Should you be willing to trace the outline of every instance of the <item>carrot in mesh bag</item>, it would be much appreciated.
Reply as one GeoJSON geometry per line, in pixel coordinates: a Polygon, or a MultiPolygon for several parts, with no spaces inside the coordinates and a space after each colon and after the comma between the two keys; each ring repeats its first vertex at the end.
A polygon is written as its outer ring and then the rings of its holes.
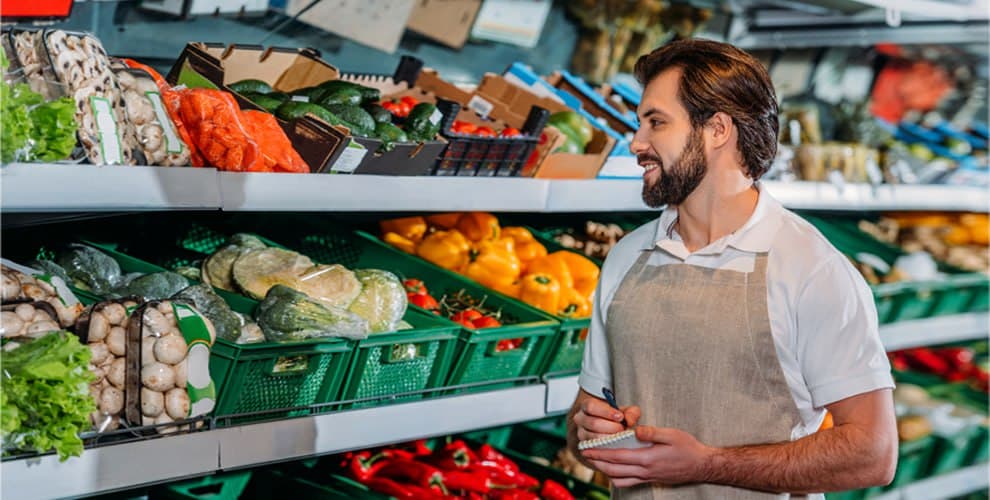
{"type": "Polygon", "coordinates": [[[309,173],[309,167],[294,149],[290,141],[274,116],[266,112],[251,110],[242,110],[240,113],[241,121],[251,138],[255,140],[260,148],[262,159],[257,170],[249,168],[249,171],[276,172],[309,173]]]}
{"type": "Polygon", "coordinates": [[[177,94],[177,99],[165,98],[178,101],[178,118],[188,129],[193,142],[207,164],[226,171],[258,171],[261,167],[262,159],[258,145],[247,132],[241,122],[239,107],[231,94],[219,90],[199,88],[173,88],[168,94],[177,94]]]}

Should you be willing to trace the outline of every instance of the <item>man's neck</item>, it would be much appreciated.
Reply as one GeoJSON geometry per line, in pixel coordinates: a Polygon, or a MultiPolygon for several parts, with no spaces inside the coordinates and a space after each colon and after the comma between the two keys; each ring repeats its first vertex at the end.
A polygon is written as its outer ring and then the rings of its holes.
{"type": "Polygon", "coordinates": [[[689,252],[694,252],[738,230],[749,220],[756,208],[759,194],[750,179],[737,175],[727,175],[720,178],[710,175],[678,208],[677,231],[689,252]]]}

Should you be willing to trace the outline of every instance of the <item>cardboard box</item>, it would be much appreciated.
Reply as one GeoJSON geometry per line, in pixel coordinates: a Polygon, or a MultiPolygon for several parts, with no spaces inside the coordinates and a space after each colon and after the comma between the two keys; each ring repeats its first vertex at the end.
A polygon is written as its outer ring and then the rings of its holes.
{"type": "MultiPolygon", "coordinates": [[[[319,53],[311,49],[265,48],[258,46],[225,46],[221,44],[189,43],[165,78],[173,85],[181,81],[186,82],[191,86],[199,86],[195,82],[198,78],[206,83],[234,94],[243,109],[264,110],[228,88],[227,84],[250,78],[262,80],[279,91],[290,91],[338,77],[340,71],[319,58],[319,53]]],[[[278,120],[294,147],[313,172],[323,172],[339,158],[347,143],[346,129],[339,129],[311,116],[306,116],[290,122],[278,120]]]]}
{"type": "MultiPolygon", "coordinates": [[[[398,46],[416,2],[411,0],[328,0],[318,3],[298,16],[298,20],[309,25],[328,31],[362,44],[390,53],[394,53],[398,46]]],[[[311,0],[287,0],[286,13],[289,17],[295,16],[312,3],[311,0]]]]}
{"type": "MultiPolygon", "coordinates": [[[[592,139],[586,147],[586,154],[556,153],[551,152],[562,144],[563,140],[551,140],[541,145],[546,156],[535,168],[533,175],[539,178],[595,178],[616,144],[616,140],[601,130],[594,128],[592,139]]],[[[486,99],[498,104],[505,114],[514,115],[518,121],[518,110],[527,109],[533,106],[540,106],[554,113],[571,110],[568,106],[556,100],[534,94],[511,83],[502,76],[494,74],[486,74],[477,88],[476,93],[486,99]]],[[[546,132],[560,134],[554,127],[548,125],[546,132]]]]}
{"type": "Polygon", "coordinates": [[[456,49],[463,47],[468,38],[482,4],[482,0],[421,0],[417,1],[408,21],[407,28],[435,41],[456,49]]]}
{"type": "Polygon", "coordinates": [[[555,72],[544,79],[553,86],[567,92],[580,100],[582,108],[596,117],[604,119],[610,128],[623,135],[630,134],[635,134],[636,130],[629,121],[627,117],[622,116],[620,112],[607,103],[603,97],[590,88],[581,89],[559,72],[555,72]]]}

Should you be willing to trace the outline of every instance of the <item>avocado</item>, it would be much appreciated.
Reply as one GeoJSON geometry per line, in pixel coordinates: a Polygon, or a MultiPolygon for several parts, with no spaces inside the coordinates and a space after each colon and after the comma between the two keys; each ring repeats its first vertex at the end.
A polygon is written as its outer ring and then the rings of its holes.
{"type": "Polygon", "coordinates": [[[340,104],[331,104],[325,107],[345,123],[344,124],[350,128],[353,135],[368,137],[374,134],[376,123],[370,114],[366,111],[357,106],[340,104]]]}
{"type": "Polygon", "coordinates": [[[323,93],[318,98],[317,103],[323,106],[340,104],[344,105],[359,106],[362,102],[362,95],[360,91],[354,88],[341,88],[333,90],[328,90],[324,89],[323,93]]]}
{"type": "Polygon", "coordinates": [[[390,112],[377,103],[363,105],[362,108],[370,114],[377,123],[386,123],[391,124],[392,116],[391,112],[390,112]]]}
{"type": "Polygon", "coordinates": [[[284,120],[288,121],[300,118],[307,114],[311,114],[331,125],[344,125],[343,121],[331,112],[315,104],[289,100],[278,107],[275,112],[276,116],[284,120]]]}
{"type": "Polygon", "coordinates": [[[246,79],[229,84],[228,87],[232,90],[240,94],[247,92],[266,94],[272,92],[272,87],[267,83],[263,81],[255,79],[246,79]]]}
{"type": "Polygon", "coordinates": [[[440,130],[442,119],[442,115],[434,104],[428,103],[420,103],[414,107],[406,118],[405,125],[405,129],[410,139],[417,141],[422,141],[433,140],[440,130]]]}
{"type": "Polygon", "coordinates": [[[284,101],[270,94],[266,94],[250,92],[241,93],[242,96],[271,113],[273,113],[284,101]]]}
{"type": "Polygon", "coordinates": [[[324,97],[340,89],[348,89],[358,91],[361,95],[361,104],[365,104],[381,101],[381,94],[379,90],[374,88],[363,86],[355,83],[342,80],[330,80],[319,85],[325,92],[324,97]]]}
{"type": "Polygon", "coordinates": [[[314,87],[306,87],[300,88],[295,90],[290,93],[291,96],[304,96],[309,100],[304,102],[317,103],[318,99],[323,95],[324,90],[318,87],[312,86],[314,87]]]}

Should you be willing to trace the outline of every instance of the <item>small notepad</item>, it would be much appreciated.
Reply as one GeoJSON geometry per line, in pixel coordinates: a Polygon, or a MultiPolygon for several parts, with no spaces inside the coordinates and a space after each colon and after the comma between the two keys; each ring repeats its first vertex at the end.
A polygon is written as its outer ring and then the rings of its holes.
{"type": "Polygon", "coordinates": [[[578,449],[583,450],[595,448],[621,449],[623,448],[627,449],[644,448],[652,445],[652,443],[639,441],[635,435],[635,430],[631,429],[618,433],[590,440],[580,441],[578,444],[578,449]]]}

